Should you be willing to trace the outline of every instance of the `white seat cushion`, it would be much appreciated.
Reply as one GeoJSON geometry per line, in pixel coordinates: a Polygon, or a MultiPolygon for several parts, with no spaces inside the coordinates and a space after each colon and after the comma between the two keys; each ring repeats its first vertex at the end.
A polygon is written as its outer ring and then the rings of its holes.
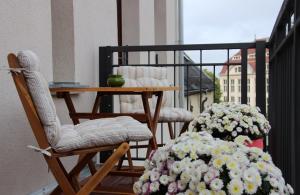
{"type": "MultiPolygon", "coordinates": [[[[187,122],[193,120],[193,116],[191,112],[190,112],[185,109],[181,108],[167,107],[163,107],[165,108],[161,108],[160,113],[159,122],[175,122],[173,121],[180,122],[187,122]]],[[[142,109],[137,109],[132,111],[135,113],[144,113],[144,110],[142,109]]],[[[151,112],[152,116],[154,116],[154,109],[152,109],[151,112]]]]}
{"type": "MultiPolygon", "coordinates": [[[[130,87],[136,87],[159,86],[171,86],[167,78],[168,71],[167,68],[161,67],[136,67],[124,66],[122,67],[118,67],[118,74],[122,74],[125,79],[125,86],[130,87]]],[[[159,119],[160,122],[188,122],[194,119],[192,113],[185,109],[181,108],[176,108],[172,107],[173,103],[172,100],[174,96],[173,91],[164,92],[163,97],[161,109],[159,119]]],[[[120,108],[121,112],[126,113],[144,113],[144,111],[141,96],[126,95],[122,95],[120,98],[120,108]]],[[[154,97],[148,102],[153,114],[156,104],[158,98],[154,97]]]]}
{"type": "Polygon", "coordinates": [[[47,81],[39,71],[39,60],[36,54],[29,50],[25,50],[27,51],[22,51],[18,53],[18,59],[21,66],[25,70],[23,71],[26,81],[31,97],[33,101],[39,117],[44,127],[45,132],[49,143],[53,145],[57,144],[60,136],[60,131],[61,125],[56,113],[56,109],[49,90],[47,81]]]}
{"type": "Polygon", "coordinates": [[[152,133],[147,127],[147,126],[135,120],[131,117],[127,116],[121,116],[121,117],[98,119],[94,120],[90,120],[77,125],[62,125],[61,130],[61,134],[60,139],[57,144],[53,147],[56,151],[63,152],[76,149],[93,147],[107,145],[112,145],[121,143],[125,141],[143,141],[148,140],[152,137],[152,133]]]}

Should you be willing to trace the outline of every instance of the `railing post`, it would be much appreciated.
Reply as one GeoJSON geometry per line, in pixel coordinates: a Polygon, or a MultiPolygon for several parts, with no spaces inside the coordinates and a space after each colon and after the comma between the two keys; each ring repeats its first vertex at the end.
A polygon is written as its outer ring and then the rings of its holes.
{"type": "MultiPolygon", "coordinates": [[[[106,87],[107,85],[107,79],[110,74],[112,74],[112,52],[110,47],[100,47],[99,50],[99,86],[102,87],[106,87]]],[[[102,98],[101,99],[100,111],[103,112],[109,113],[113,112],[113,101],[112,97],[108,96],[106,96],[102,98]]]]}
{"type": "MultiPolygon", "coordinates": [[[[247,73],[248,66],[247,62],[248,52],[246,48],[243,48],[241,51],[241,69],[241,103],[243,104],[247,104],[247,73]]],[[[228,82],[228,88],[229,86],[229,80],[228,82]]]]}
{"type": "Polygon", "coordinates": [[[266,42],[264,41],[257,41],[256,44],[256,105],[260,108],[262,113],[265,114],[266,114],[266,59],[266,42]]]}
{"type": "MultiPolygon", "coordinates": [[[[112,74],[112,62],[113,64],[112,57],[112,51],[110,47],[99,47],[99,85],[100,87],[104,87],[107,86],[107,82],[106,81],[108,77],[108,75],[112,74]]],[[[101,96],[100,111],[101,112],[112,113],[113,111],[113,100],[112,96],[103,96],[102,98],[101,96]]],[[[111,156],[112,152],[113,151],[106,151],[104,152],[100,152],[100,163],[103,163],[111,156]]]]}

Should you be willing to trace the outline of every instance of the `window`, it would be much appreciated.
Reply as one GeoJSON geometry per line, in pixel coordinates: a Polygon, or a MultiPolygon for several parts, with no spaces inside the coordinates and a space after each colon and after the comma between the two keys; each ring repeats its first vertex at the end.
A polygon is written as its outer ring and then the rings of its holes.
{"type": "Polygon", "coordinates": [[[238,72],[241,72],[241,67],[238,67],[238,72]]]}
{"type": "Polygon", "coordinates": [[[236,69],[238,68],[235,68],[235,72],[236,74],[238,70],[236,69]]]}
{"type": "Polygon", "coordinates": [[[247,91],[250,92],[250,86],[248,84],[247,89],[247,91]]]}
{"type": "Polygon", "coordinates": [[[234,87],[235,89],[234,84],[235,83],[234,79],[231,79],[230,84],[231,82],[231,89],[230,87],[232,93],[233,91],[234,93],[234,87]]]}
{"type": "Polygon", "coordinates": [[[241,82],[241,79],[238,79],[238,83],[240,86],[241,82]]]}
{"type": "Polygon", "coordinates": [[[231,86],[231,92],[234,92],[234,86],[231,86]]]}
{"type": "Polygon", "coordinates": [[[227,80],[225,78],[224,83],[225,86],[227,84],[227,80]]]}
{"type": "Polygon", "coordinates": [[[241,92],[241,86],[239,84],[238,88],[238,92],[241,92]]]}
{"type": "Polygon", "coordinates": [[[250,79],[248,79],[247,82],[250,86],[250,79]]]}
{"type": "Polygon", "coordinates": [[[224,92],[228,91],[227,90],[227,86],[224,86],[224,92]]]}
{"type": "Polygon", "coordinates": [[[249,54],[248,57],[250,59],[254,59],[256,57],[254,53],[253,54],[249,54]]]}
{"type": "Polygon", "coordinates": [[[250,104],[250,97],[247,98],[247,103],[250,104]]]}
{"type": "Polygon", "coordinates": [[[231,102],[235,102],[235,97],[233,96],[231,96],[231,102]]]}
{"type": "Polygon", "coordinates": [[[234,57],[233,55],[232,60],[241,60],[241,56],[239,55],[235,56],[234,57]]]}

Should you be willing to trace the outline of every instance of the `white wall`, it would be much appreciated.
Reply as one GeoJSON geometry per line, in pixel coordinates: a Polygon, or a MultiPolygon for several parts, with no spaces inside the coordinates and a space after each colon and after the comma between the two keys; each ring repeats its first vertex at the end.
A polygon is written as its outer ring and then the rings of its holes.
{"type": "MultiPolygon", "coordinates": [[[[0,194],[10,194],[14,195],[23,194],[27,194],[49,183],[51,179],[47,170],[46,164],[40,155],[26,148],[26,145],[32,144],[36,145],[33,135],[18,96],[10,74],[0,70],[0,141],[1,145],[0,150],[0,194]]],[[[0,66],[8,66],[6,58],[7,54],[11,52],[16,52],[23,49],[29,49],[33,50],[40,56],[41,62],[41,71],[44,73],[48,80],[52,80],[52,54],[51,31],[51,9],[50,0],[28,0],[24,1],[18,0],[1,0],[0,3],[0,66]]]]}
{"type": "MultiPolygon", "coordinates": [[[[36,52],[41,61],[41,70],[48,81],[53,81],[53,70],[52,61],[55,65],[54,77],[56,81],[78,81],[85,84],[94,85],[98,84],[98,46],[116,45],[117,41],[116,18],[116,10],[115,1],[107,0],[88,0],[84,1],[78,0],[52,0],[52,15],[51,12],[51,4],[50,0],[28,0],[24,1],[18,0],[2,0],[0,3],[0,66],[8,66],[6,57],[9,52],[16,52],[23,49],[30,49],[36,52]],[[53,57],[52,54],[52,40],[53,42],[53,57]]],[[[53,182],[52,174],[49,173],[45,162],[41,155],[26,148],[26,145],[32,144],[36,146],[36,143],[16,91],[10,75],[4,71],[0,71],[0,141],[1,145],[0,154],[0,194],[27,194],[37,190],[53,182]]],[[[73,96],[77,110],[86,111],[90,110],[94,94],[82,94],[73,96]]],[[[54,98],[58,114],[61,119],[62,123],[71,123],[67,111],[66,106],[63,100],[54,98]]],[[[69,168],[77,159],[64,159],[64,163],[69,168]]]]}

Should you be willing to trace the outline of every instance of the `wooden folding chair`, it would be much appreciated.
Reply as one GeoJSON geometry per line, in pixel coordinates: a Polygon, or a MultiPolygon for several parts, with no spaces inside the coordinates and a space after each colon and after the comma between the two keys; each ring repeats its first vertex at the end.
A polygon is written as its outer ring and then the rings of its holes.
{"type": "Polygon", "coordinates": [[[114,167],[117,162],[129,151],[129,144],[126,142],[119,143],[115,145],[110,145],[85,148],[81,148],[74,150],[63,152],[59,152],[51,148],[44,127],[42,123],[26,82],[26,79],[24,75],[18,59],[14,54],[8,54],[8,60],[12,76],[25,111],[33,132],[38,144],[37,150],[41,151],[46,161],[58,184],[58,187],[51,194],[59,194],[62,192],[68,195],[82,195],[91,193],[95,188],[114,167]],[[113,154],[105,162],[90,178],[82,187],[77,180],[77,176],[80,172],[91,160],[95,156],[97,152],[104,151],[109,151],[114,150],[113,154]],[[61,157],[72,156],[75,155],[80,155],[81,157],[79,161],[68,174],[60,160],[61,157]]]}

